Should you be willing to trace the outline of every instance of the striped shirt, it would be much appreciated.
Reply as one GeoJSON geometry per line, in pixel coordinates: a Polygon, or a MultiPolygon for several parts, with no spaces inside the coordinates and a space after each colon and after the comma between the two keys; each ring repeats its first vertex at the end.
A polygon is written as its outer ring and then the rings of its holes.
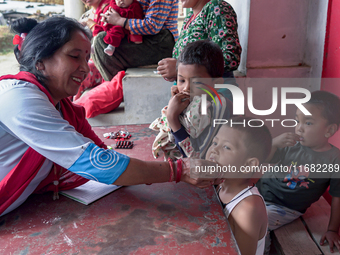
{"type": "Polygon", "coordinates": [[[168,29],[173,35],[176,41],[178,37],[177,21],[178,15],[178,0],[138,0],[142,7],[145,15],[144,19],[129,19],[129,25],[131,34],[142,35],[150,35],[157,34],[162,29],[168,29]]]}

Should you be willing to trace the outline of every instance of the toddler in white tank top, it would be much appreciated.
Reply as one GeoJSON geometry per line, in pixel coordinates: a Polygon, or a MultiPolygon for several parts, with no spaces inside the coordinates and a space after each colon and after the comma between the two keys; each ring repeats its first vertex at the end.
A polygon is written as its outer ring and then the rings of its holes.
{"type": "MultiPolygon", "coordinates": [[[[267,231],[267,215],[264,200],[253,183],[255,179],[259,179],[260,175],[255,175],[260,165],[266,158],[269,154],[271,147],[272,139],[269,131],[266,126],[257,125],[252,122],[253,127],[239,125],[232,125],[232,123],[247,123],[249,118],[243,116],[233,118],[226,124],[221,126],[206,154],[206,159],[215,162],[226,169],[223,173],[224,182],[218,188],[217,192],[230,226],[242,255],[253,254],[263,254],[264,250],[265,238],[267,231]]],[[[220,172],[218,177],[221,177],[220,172]]]]}

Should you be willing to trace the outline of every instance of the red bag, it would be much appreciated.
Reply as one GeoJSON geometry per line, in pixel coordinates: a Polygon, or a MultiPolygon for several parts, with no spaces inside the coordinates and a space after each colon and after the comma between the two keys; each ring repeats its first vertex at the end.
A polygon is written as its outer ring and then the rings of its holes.
{"type": "Polygon", "coordinates": [[[107,113],[111,111],[119,106],[123,99],[123,95],[122,80],[125,75],[125,71],[119,71],[116,76],[114,76],[112,80],[104,82],[83,95],[83,96],[73,102],[74,103],[80,105],[84,107],[86,112],[86,118],[91,118],[96,116],[100,114],[107,113]]]}

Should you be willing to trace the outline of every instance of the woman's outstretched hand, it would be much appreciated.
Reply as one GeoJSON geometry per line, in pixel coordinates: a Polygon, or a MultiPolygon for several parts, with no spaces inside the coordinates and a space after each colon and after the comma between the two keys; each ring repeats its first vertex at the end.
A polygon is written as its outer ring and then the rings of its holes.
{"type": "Polygon", "coordinates": [[[211,166],[216,166],[216,163],[207,160],[199,159],[188,158],[184,158],[183,160],[182,169],[182,174],[181,181],[194,185],[200,188],[204,188],[209,187],[213,185],[218,185],[223,182],[223,180],[218,174],[214,174],[198,172],[198,169],[202,169],[202,167],[211,166]]]}

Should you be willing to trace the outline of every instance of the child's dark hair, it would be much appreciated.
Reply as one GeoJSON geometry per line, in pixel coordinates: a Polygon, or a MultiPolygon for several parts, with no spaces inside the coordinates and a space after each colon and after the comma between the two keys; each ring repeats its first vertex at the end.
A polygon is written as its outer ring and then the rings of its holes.
{"type": "Polygon", "coordinates": [[[27,33],[26,37],[21,46],[20,52],[17,45],[13,51],[20,65],[20,71],[26,71],[34,74],[39,81],[44,85],[45,78],[40,71],[36,70],[36,64],[43,59],[46,59],[52,56],[55,52],[69,41],[75,31],[81,31],[90,39],[92,38],[92,34],[84,26],[74,19],[63,17],[51,17],[39,23],[35,19],[22,18],[12,21],[11,28],[14,32],[21,33],[27,33]]]}
{"type": "Polygon", "coordinates": [[[339,129],[340,121],[340,101],[339,97],[329,92],[325,91],[315,91],[311,93],[311,99],[306,103],[315,105],[321,109],[321,113],[324,118],[328,121],[328,124],[336,124],[338,129],[339,129]]]}
{"type": "Polygon", "coordinates": [[[272,144],[272,137],[270,131],[264,123],[259,120],[252,119],[248,117],[242,116],[237,116],[228,120],[227,126],[243,133],[246,135],[244,142],[247,148],[248,156],[250,157],[254,157],[258,159],[260,163],[264,162],[268,156],[271,150],[272,144]],[[247,124],[250,123],[250,125],[247,124]]]}
{"type": "Polygon", "coordinates": [[[214,78],[222,77],[224,72],[224,60],[222,51],[219,46],[215,43],[209,40],[199,40],[194,42],[187,44],[183,50],[180,54],[177,61],[177,68],[179,64],[190,65],[197,64],[195,65],[200,65],[204,66],[211,77],[214,78]]]}

